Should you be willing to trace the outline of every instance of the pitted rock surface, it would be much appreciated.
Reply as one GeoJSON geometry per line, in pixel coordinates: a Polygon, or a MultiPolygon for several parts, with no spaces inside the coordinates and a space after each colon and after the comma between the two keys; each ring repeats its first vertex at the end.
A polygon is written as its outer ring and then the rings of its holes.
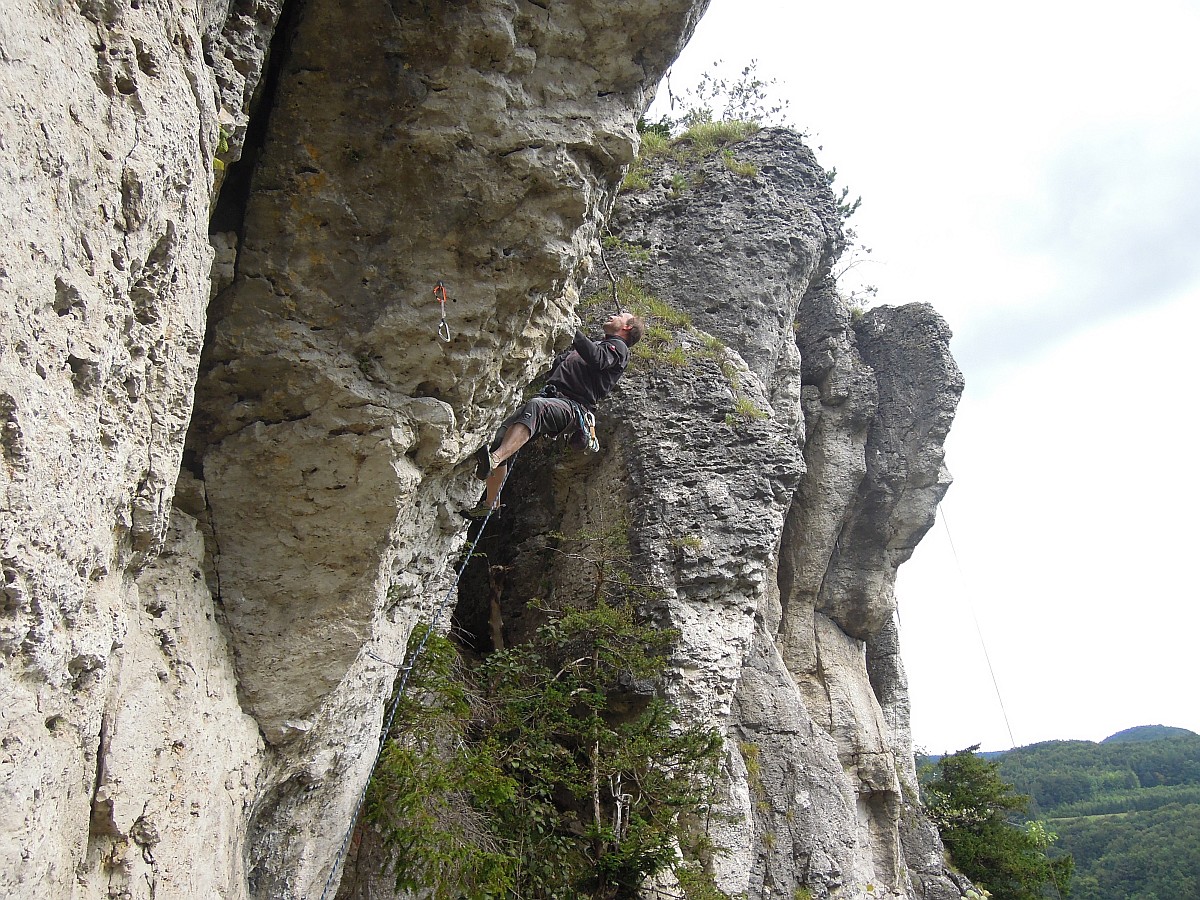
{"type": "Polygon", "coordinates": [[[215,303],[190,445],[206,486],[226,623],[229,627],[245,701],[272,743],[285,743],[308,729],[322,702],[359,659],[392,579],[404,572],[421,584],[438,571],[462,533],[455,510],[473,504],[469,467],[455,468],[481,441],[552,350],[553,334],[571,314],[574,278],[585,262],[622,167],[634,158],[634,121],[646,99],[649,76],[663,70],[695,16],[690,2],[630,4],[614,29],[605,2],[543,8],[528,3],[481,2],[465,4],[311,2],[298,15],[246,209],[235,279],[215,303]],[[444,279],[451,297],[443,310],[431,289],[444,279]],[[436,337],[443,312],[452,340],[436,337]]]}
{"type": "Polygon", "coordinates": [[[845,239],[827,177],[797,135],[770,129],[730,149],[755,175],[736,174],[718,157],[687,165],[661,161],[648,192],[614,195],[637,146],[636,119],[706,5],[702,0],[389,2],[178,2],[13,0],[0,22],[0,191],[0,802],[0,891],[11,897],[315,897],[338,872],[338,852],[371,767],[383,711],[410,628],[446,599],[477,487],[469,458],[570,334],[580,295],[603,290],[592,257],[606,229],[648,257],[610,250],[615,269],[689,314],[699,331],[679,330],[686,368],[642,360],[608,403],[599,458],[536,445],[521,457],[508,512],[488,551],[508,563],[506,627],[516,640],[534,624],[523,600],[570,601],[587,577],[553,552],[554,533],[627,527],[631,559],[654,592],[644,612],[681,633],[665,689],[687,717],[717,725],[728,735],[720,884],[756,897],[807,886],[818,896],[955,897],[928,825],[907,805],[913,770],[892,585],[948,484],[941,448],[961,386],[943,322],[926,306],[873,310],[854,324],[828,275],[845,239]],[[437,280],[448,286],[448,343],[438,340],[437,280]]]}
{"type": "Polygon", "coordinates": [[[628,243],[651,252],[651,262],[629,266],[631,272],[655,294],[688,310],[696,326],[736,348],[761,381],[774,390],[781,376],[799,362],[793,328],[798,307],[810,287],[825,278],[844,245],[842,226],[827,176],[799,135],[784,129],[766,129],[728,149],[736,163],[755,167],[757,174],[749,177],[731,170],[720,153],[699,161],[678,162],[672,157],[656,160],[650,190],[625,193],[613,213],[612,228],[628,243]],[[730,265],[714,264],[726,258],[730,265]]]}
{"type": "Polygon", "coordinates": [[[549,334],[571,317],[577,279],[636,139],[634,122],[703,10],[704,2],[472,3],[173,2],[13,0],[0,18],[0,161],[11,176],[0,188],[0,543],[3,565],[3,768],[0,891],[7,896],[313,896],[328,874],[368,770],[393,666],[414,619],[428,614],[465,527],[456,512],[475,498],[461,461],[550,352],[549,334]],[[452,344],[439,344],[431,288],[438,278],[452,287],[452,344]],[[168,530],[177,482],[179,498],[206,537],[201,559],[184,515],[168,530]],[[188,470],[179,475],[189,426],[188,470]]]}
{"type": "MultiPolygon", "coordinates": [[[[0,893],[13,897],[108,896],[126,883],[151,845],[164,892],[177,876],[201,894],[226,875],[187,874],[203,828],[229,836],[213,860],[236,860],[235,824],[260,764],[256,728],[246,728],[205,591],[200,598],[209,614],[188,607],[197,597],[180,586],[157,596],[148,615],[136,577],[159,566],[170,543],[168,525],[204,336],[211,249],[207,238],[223,93],[252,94],[263,49],[247,58],[252,42],[223,49],[224,74],[214,73],[206,50],[225,22],[224,4],[85,2],[77,4],[13,0],[0,17],[0,238],[0,554],[3,579],[0,637],[3,776],[0,780],[0,893]],[[225,736],[218,746],[183,732],[185,725],[225,736]],[[197,785],[186,799],[173,789],[177,780],[197,785]]],[[[274,23],[266,6],[255,15],[267,35],[274,23]]],[[[182,552],[183,569],[171,577],[192,586],[182,552]]]]}
{"type": "Polygon", "coordinates": [[[730,148],[735,159],[758,167],[753,178],[733,172],[719,157],[687,166],[689,185],[680,190],[679,163],[669,157],[652,165],[649,191],[623,193],[613,214],[612,267],[688,315],[697,327],[719,337],[738,366],[723,368],[724,384],[710,384],[702,341],[680,335],[693,360],[684,371],[661,365],[628,377],[612,400],[633,437],[620,440],[635,485],[632,541],[663,594],[653,613],[683,634],[667,690],[690,716],[724,726],[730,736],[728,800],[734,821],[719,837],[732,852],[718,863],[726,890],[758,896],[801,888],[853,896],[909,896],[909,872],[900,843],[901,821],[915,792],[906,687],[894,623],[896,570],[928,528],[948,481],[941,445],[963,384],[948,350],[949,330],[929,307],[878,308],[856,322],[828,276],[842,245],[841,225],[827,179],[798,137],[786,131],[768,130],[730,148]],[[771,418],[756,421],[730,413],[738,391],[771,418]],[[765,477],[757,497],[732,488],[755,473],[765,477]],[[758,513],[748,530],[741,523],[748,498],[758,513]]]}

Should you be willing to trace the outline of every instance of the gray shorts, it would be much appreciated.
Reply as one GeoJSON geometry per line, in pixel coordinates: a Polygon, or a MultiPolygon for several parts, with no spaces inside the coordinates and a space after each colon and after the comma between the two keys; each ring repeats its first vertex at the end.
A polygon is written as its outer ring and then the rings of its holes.
{"type": "Polygon", "coordinates": [[[570,403],[563,399],[536,396],[507,418],[498,429],[492,443],[493,450],[498,447],[507,428],[514,424],[521,424],[529,428],[532,437],[543,435],[557,436],[569,428],[575,421],[575,411],[570,403]]]}

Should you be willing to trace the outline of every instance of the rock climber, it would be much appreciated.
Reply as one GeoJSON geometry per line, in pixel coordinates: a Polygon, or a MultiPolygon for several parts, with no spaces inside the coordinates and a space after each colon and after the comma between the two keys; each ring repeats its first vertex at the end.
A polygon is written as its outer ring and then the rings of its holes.
{"type": "Polygon", "coordinates": [[[644,326],[639,318],[629,313],[616,313],[603,323],[604,338],[593,341],[577,328],[570,349],[556,358],[541,394],[532,398],[500,425],[491,444],[482,446],[476,454],[478,479],[486,481],[486,500],[471,513],[482,514],[497,507],[500,489],[508,472],[507,461],[533,437],[544,435],[557,436],[570,428],[578,419],[579,407],[594,415],[597,404],[607,396],[620,378],[629,362],[629,349],[642,337],[644,326]]]}

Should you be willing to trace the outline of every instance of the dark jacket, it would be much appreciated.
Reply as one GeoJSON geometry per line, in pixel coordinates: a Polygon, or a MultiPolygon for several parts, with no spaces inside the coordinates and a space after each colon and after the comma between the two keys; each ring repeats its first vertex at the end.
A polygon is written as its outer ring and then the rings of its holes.
{"type": "Polygon", "coordinates": [[[593,412],[600,401],[606,397],[623,373],[629,361],[629,349],[624,340],[616,336],[607,336],[599,341],[593,341],[577,328],[571,349],[557,358],[547,381],[547,386],[553,386],[559,395],[577,402],[593,412]]]}

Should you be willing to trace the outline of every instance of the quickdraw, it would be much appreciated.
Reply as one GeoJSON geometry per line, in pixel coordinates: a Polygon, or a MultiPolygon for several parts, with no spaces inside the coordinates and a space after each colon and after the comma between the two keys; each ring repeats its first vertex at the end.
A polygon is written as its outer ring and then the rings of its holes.
{"type": "Polygon", "coordinates": [[[572,448],[578,450],[585,450],[592,453],[599,452],[600,446],[596,433],[596,422],[595,415],[580,404],[559,395],[558,399],[564,400],[570,404],[575,415],[575,422],[576,430],[572,432],[569,426],[555,438],[565,437],[572,448]]]}
{"type": "MultiPolygon", "coordinates": [[[[600,242],[600,258],[604,268],[611,282],[613,302],[616,310],[616,315],[621,315],[623,311],[618,294],[618,284],[617,279],[609,265],[605,254],[603,242],[600,242]]],[[[609,230],[610,237],[612,235],[611,230],[609,230]]]]}
{"type": "Polygon", "coordinates": [[[448,299],[446,289],[440,279],[436,284],[433,290],[434,296],[440,305],[441,317],[438,329],[438,336],[444,342],[449,343],[451,340],[451,334],[446,317],[446,303],[448,299]]]}
{"type": "Polygon", "coordinates": [[[580,431],[587,441],[586,448],[587,452],[596,453],[600,451],[600,445],[596,433],[596,422],[594,414],[578,404],[573,404],[577,417],[580,431]]]}

